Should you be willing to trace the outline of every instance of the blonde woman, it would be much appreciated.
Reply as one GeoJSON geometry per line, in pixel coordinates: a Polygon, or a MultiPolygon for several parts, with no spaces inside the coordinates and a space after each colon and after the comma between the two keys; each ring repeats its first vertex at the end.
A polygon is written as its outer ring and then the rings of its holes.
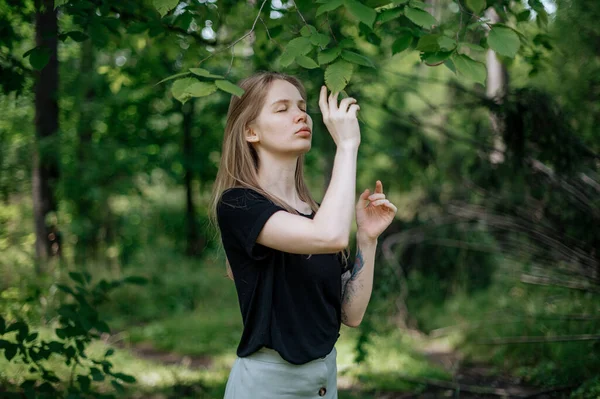
{"type": "Polygon", "coordinates": [[[360,324],[371,296],[375,254],[378,237],[392,221],[397,210],[385,197],[381,182],[377,181],[374,193],[364,190],[355,204],[357,154],[361,139],[357,115],[360,107],[354,98],[345,98],[338,103],[338,93],[327,93],[326,87],[321,88],[319,103],[325,125],[337,147],[331,179],[322,202],[318,204],[311,195],[304,181],[304,156],[311,148],[313,122],[307,111],[307,99],[304,87],[295,77],[273,72],[260,72],[238,83],[245,91],[242,97],[232,96],[226,122],[220,167],[213,190],[211,217],[220,230],[222,243],[226,254],[228,275],[234,280],[244,326],[235,362],[228,378],[225,399],[337,398],[336,348],[341,322],[354,328],[360,324]],[[355,263],[348,265],[347,249],[354,213],[357,225],[355,263]]]}

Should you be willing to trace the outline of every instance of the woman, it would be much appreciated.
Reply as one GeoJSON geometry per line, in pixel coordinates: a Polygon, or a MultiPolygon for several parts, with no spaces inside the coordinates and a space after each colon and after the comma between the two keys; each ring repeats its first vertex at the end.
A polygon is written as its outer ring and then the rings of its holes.
{"type": "Polygon", "coordinates": [[[279,73],[260,72],[238,83],[245,91],[242,97],[232,96],[226,123],[220,168],[215,182],[212,201],[212,218],[219,228],[228,263],[228,273],[235,283],[244,326],[236,360],[229,377],[225,394],[226,399],[255,398],[337,398],[335,343],[342,323],[354,327],[360,324],[371,295],[375,252],[378,237],[392,221],[397,210],[385,197],[381,182],[377,181],[374,194],[364,190],[355,206],[356,166],[360,132],[356,114],[360,108],[355,99],[346,97],[337,104],[338,93],[328,95],[326,87],[321,88],[319,103],[324,122],[337,147],[330,184],[320,206],[313,199],[304,181],[303,168],[304,156],[311,148],[313,122],[308,113],[305,88],[296,78],[279,73]],[[354,211],[358,228],[356,262],[349,267],[346,254],[354,211]]]}

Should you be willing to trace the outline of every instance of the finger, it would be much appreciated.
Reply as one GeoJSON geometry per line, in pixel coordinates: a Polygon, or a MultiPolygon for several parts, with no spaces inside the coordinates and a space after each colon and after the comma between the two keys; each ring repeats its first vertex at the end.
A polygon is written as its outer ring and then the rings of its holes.
{"type": "Polygon", "coordinates": [[[382,199],[385,199],[385,194],[381,193],[375,193],[371,195],[367,198],[371,201],[382,199]]]}
{"type": "Polygon", "coordinates": [[[372,201],[370,204],[374,206],[380,206],[385,204],[389,202],[389,200],[385,199],[379,199],[381,200],[372,201]]]}
{"type": "Polygon", "coordinates": [[[329,110],[330,114],[337,112],[338,108],[337,102],[339,94],[339,92],[334,92],[336,93],[331,92],[328,99],[329,101],[329,110]]]}
{"type": "Polygon", "coordinates": [[[360,109],[360,106],[357,104],[351,104],[348,110],[348,114],[352,115],[355,117],[357,117],[357,113],[360,109]]]}
{"type": "Polygon", "coordinates": [[[359,198],[362,200],[368,200],[369,195],[370,191],[367,187],[360,195],[359,198]]]}
{"type": "Polygon", "coordinates": [[[324,84],[321,88],[319,100],[319,106],[324,117],[328,117],[329,115],[329,109],[327,99],[327,88],[324,84]]]}
{"type": "Polygon", "coordinates": [[[348,108],[350,104],[358,102],[357,101],[357,100],[351,97],[347,97],[349,98],[344,98],[344,99],[340,101],[339,110],[345,113],[348,111],[348,108]]]}
{"type": "Polygon", "coordinates": [[[379,180],[377,180],[376,184],[375,193],[383,193],[383,186],[381,181],[379,180]]]}
{"type": "Polygon", "coordinates": [[[393,210],[394,213],[397,213],[397,207],[388,200],[388,202],[384,204],[382,204],[390,209],[393,210]]]}

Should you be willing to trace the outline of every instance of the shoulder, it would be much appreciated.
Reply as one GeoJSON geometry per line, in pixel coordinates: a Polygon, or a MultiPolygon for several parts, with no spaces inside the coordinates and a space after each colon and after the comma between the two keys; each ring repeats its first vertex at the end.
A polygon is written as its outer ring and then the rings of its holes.
{"type": "Polygon", "coordinates": [[[244,206],[253,201],[263,201],[268,199],[261,194],[254,190],[249,188],[243,187],[234,187],[225,190],[221,195],[219,202],[219,204],[225,205],[236,206],[244,206]]]}

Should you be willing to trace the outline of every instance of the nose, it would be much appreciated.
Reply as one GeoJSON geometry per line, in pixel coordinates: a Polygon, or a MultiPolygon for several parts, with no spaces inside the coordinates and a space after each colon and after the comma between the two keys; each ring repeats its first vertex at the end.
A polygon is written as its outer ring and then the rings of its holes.
{"type": "Polygon", "coordinates": [[[297,113],[294,118],[294,123],[298,123],[298,122],[303,120],[305,123],[307,120],[307,113],[301,109],[299,109],[298,108],[297,113]]]}

